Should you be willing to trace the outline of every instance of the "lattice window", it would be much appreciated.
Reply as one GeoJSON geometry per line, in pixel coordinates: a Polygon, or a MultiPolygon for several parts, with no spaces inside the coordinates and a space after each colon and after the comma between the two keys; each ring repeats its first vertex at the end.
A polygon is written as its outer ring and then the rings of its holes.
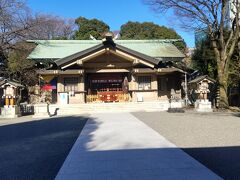
{"type": "Polygon", "coordinates": [[[150,90],[151,88],[151,76],[139,76],[138,79],[138,89],[141,90],[150,90]]]}
{"type": "Polygon", "coordinates": [[[64,79],[64,91],[67,92],[73,91],[74,92],[78,91],[78,78],[76,77],[67,77],[65,78],[64,79]]]}

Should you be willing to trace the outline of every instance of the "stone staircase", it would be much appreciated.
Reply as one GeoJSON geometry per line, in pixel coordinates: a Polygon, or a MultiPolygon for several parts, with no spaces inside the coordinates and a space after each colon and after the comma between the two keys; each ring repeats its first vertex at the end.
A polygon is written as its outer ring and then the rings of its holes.
{"type": "Polygon", "coordinates": [[[169,107],[169,102],[167,101],[156,101],[152,102],[134,102],[114,103],[99,103],[79,104],[57,105],[50,105],[49,108],[50,114],[61,115],[74,115],[88,113],[98,113],[105,112],[103,113],[110,112],[108,113],[115,112],[126,112],[147,111],[167,111],[169,107]]]}

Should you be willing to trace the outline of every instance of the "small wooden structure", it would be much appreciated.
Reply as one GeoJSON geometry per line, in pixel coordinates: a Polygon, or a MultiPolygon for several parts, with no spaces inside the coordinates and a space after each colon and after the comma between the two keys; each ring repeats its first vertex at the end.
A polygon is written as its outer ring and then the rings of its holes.
{"type": "Polygon", "coordinates": [[[202,100],[206,100],[210,97],[207,95],[210,93],[211,85],[211,84],[215,84],[216,82],[215,80],[211,78],[207,75],[202,75],[204,76],[199,76],[189,82],[189,89],[193,91],[191,92],[197,94],[197,99],[202,100]]]}
{"type": "Polygon", "coordinates": [[[16,105],[18,98],[19,100],[20,94],[20,90],[25,87],[24,86],[17,82],[11,80],[5,79],[0,82],[0,87],[3,91],[2,92],[2,98],[5,100],[4,105],[7,106],[12,106],[16,105]]]}
{"type": "Polygon", "coordinates": [[[19,100],[21,91],[24,86],[17,82],[11,80],[5,79],[1,81],[0,80],[1,98],[5,102],[1,103],[5,106],[1,108],[1,117],[8,118],[12,118],[16,117],[20,115],[20,110],[18,105],[17,102],[19,100]]]}
{"type": "Polygon", "coordinates": [[[202,76],[200,76],[194,79],[189,82],[189,88],[191,91],[191,93],[192,97],[195,93],[196,97],[195,104],[195,109],[200,112],[212,112],[212,101],[211,103],[212,98],[209,97],[212,88],[211,85],[215,84],[216,81],[206,75],[202,76]]]}

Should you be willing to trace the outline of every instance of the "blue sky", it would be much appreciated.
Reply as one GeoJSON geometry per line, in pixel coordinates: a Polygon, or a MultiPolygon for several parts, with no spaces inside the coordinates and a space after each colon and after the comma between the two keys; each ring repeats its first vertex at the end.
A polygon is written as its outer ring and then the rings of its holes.
{"type": "Polygon", "coordinates": [[[62,16],[68,18],[76,18],[82,16],[88,18],[96,18],[101,20],[108,24],[112,30],[119,30],[121,25],[124,24],[128,21],[137,21],[141,22],[148,21],[153,22],[157,24],[162,25],[173,28],[181,35],[186,42],[189,47],[194,47],[194,36],[193,32],[187,32],[182,29],[178,28],[178,26],[174,24],[174,18],[171,17],[170,14],[161,15],[157,14],[150,9],[149,6],[143,4],[142,0],[123,0],[119,1],[109,0],[28,0],[28,4],[34,12],[39,12],[50,13],[56,15],[62,16]]]}

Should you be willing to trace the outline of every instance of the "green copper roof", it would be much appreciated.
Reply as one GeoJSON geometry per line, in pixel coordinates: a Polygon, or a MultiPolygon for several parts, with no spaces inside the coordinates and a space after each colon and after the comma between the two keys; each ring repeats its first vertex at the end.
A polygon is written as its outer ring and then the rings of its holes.
{"type": "MultiPolygon", "coordinates": [[[[87,49],[102,43],[102,41],[100,40],[31,40],[27,42],[32,42],[37,44],[37,46],[29,56],[28,58],[33,59],[58,59],[66,57],[73,54],[87,49]]],[[[171,43],[170,44],[170,40],[115,40],[114,42],[125,47],[152,57],[159,58],[163,57],[172,58],[182,58],[186,57],[171,43]]]]}

